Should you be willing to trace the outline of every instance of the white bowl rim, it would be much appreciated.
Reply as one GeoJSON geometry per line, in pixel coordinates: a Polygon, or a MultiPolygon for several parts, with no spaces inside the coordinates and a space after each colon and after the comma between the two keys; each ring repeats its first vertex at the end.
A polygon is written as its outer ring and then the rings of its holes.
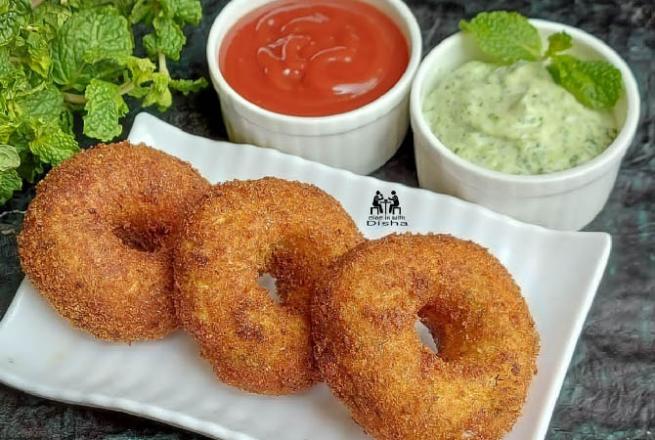
{"type": "MultiPolygon", "coordinates": [[[[310,129],[313,133],[317,126],[340,128],[338,131],[328,130],[332,133],[346,132],[379,118],[393,108],[408,93],[422,57],[422,39],[419,24],[408,6],[401,0],[380,0],[394,8],[409,31],[408,39],[409,59],[406,69],[398,81],[386,92],[369,103],[355,109],[346,112],[323,116],[305,116],[289,115],[268,110],[249,101],[243,97],[227,83],[220,70],[217,58],[220,47],[218,36],[224,29],[221,24],[225,16],[232,13],[237,8],[251,4],[251,0],[231,0],[216,17],[211,27],[206,46],[206,53],[210,75],[215,82],[230,98],[260,119],[274,120],[279,124],[291,125],[301,129],[310,129]]],[[[270,3],[279,0],[268,0],[254,8],[248,8],[238,16],[241,17],[266,3],[270,3]]],[[[364,2],[378,7],[370,1],[364,2]]],[[[229,29],[235,24],[231,23],[229,29]]]]}
{"type": "Polygon", "coordinates": [[[423,114],[421,92],[422,86],[431,67],[437,61],[443,50],[462,37],[462,32],[457,32],[443,40],[428,53],[419,68],[412,87],[410,107],[410,113],[414,122],[413,128],[420,131],[429,141],[430,146],[455,164],[473,174],[504,183],[536,185],[560,182],[587,176],[598,170],[602,170],[621,159],[630,146],[637,129],[640,115],[640,96],[636,80],[629,66],[613,49],[600,39],[578,28],[556,22],[540,19],[528,20],[541,31],[557,32],[564,30],[572,36],[574,45],[577,41],[581,41],[598,52],[608,61],[621,71],[624,84],[624,91],[627,104],[626,118],[621,129],[612,143],[600,154],[587,162],[571,168],[551,173],[530,175],[509,174],[483,167],[460,157],[442,143],[430,128],[423,114]]]}

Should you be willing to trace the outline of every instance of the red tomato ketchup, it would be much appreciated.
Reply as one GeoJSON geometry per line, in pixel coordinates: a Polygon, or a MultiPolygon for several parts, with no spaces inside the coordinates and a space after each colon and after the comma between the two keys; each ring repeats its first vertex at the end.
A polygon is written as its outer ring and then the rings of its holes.
{"type": "Polygon", "coordinates": [[[408,64],[409,52],[407,41],[395,23],[383,13],[371,5],[355,0],[283,0],[273,2],[253,11],[234,25],[222,43],[219,55],[219,64],[222,74],[230,86],[245,99],[263,108],[283,114],[303,116],[323,116],[347,112],[371,102],[391,89],[403,74],[408,64]]]}

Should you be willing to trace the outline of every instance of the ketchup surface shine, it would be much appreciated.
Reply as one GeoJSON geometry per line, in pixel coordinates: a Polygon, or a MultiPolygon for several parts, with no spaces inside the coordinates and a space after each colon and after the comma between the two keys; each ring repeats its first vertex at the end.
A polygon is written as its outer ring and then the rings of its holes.
{"type": "Polygon", "coordinates": [[[391,89],[404,73],[408,64],[409,52],[406,39],[393,21],[375,7],[356,0],[282,0],[273,2],[253,11],[237,22],[227,34],[220,48],[219,59],[220,70],[230,86],[245,99],[261,107],[282,114],[302,116],[326,116],[350,111],[371,102],[391,89]]]}

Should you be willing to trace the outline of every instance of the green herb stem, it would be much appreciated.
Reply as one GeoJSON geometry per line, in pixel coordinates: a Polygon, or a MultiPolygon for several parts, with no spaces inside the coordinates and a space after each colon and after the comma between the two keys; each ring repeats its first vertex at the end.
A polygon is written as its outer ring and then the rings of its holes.
{"type": "MultiPolygon", "coordinates": [[[[76,94],[67,92],[63,92],[64,100],[68,103],[76,105],[85,105],[87,101],[84,95],[76,94]]],[[[135,84],[132,81],[128,81],[119,86],[119,91],[120,95],[124,95],[129,93],[135,88],[135,84]]]]}
{"type": "Polygon", "coordinates": [[[80,105],[84,105],[86,102],[86,98],[82,95],[65,92],[63,92],[64,100],[69,103],[71,104],[80,105]]]}
{"type": "Polygon", "coordinates": [[[135,88],[135,84],[131,81],[128,81],[120,86],[119,88],[119,92],[122,96],[123,95],[127,94],[135,88]]]}
{"type": "Polygon", "coordinates": [[[170,76],[167,66],[166,59],[165,55],[160,51],[158,54],[158,58],[159,70],[160,72],[165,74],[168,76],[170,76]]]}

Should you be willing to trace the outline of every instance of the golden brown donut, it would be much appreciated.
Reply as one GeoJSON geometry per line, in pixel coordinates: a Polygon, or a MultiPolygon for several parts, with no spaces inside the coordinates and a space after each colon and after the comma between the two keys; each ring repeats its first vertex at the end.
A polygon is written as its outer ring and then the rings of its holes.
{"type": "Polygon", "coordinates": [[[406,235],[389,236],[362,244],[339,259],[322,293],[314,296],[312,311],[316,358],[322,374],[336,396],[348,406],[355,421],[376,439],[410,440],[500,439],[513,425],[521,411],[529,384],[535,373],[539,342],[533,321],[519,289],[508,272],[495,258],[479,245],[444,235],[406,235]],[[415,329],[416,318],[421,319],[437,339],[438,355],[422,344],[415,329]]]}
{"type": "Polygon", "coordinates": [[[226,383],[251,392],[267,394],[287,394],[307,388],[320,378],[313,362],[310,332],[309,306],[318,282],[326,276],[325,269],[331,261],[363,240],[353,221],[336,200],[315,186],[273,178],[230,182],[216,186],[209,196],[187,220],[177,248],[175,263],[175,277],[178,288],[177,307],[181,322],[199,344],[202,356],[210,361],[219,379],[226,383]],[[277,291],[282,303],[276,303],[265,289],[258,284],[258,278],[266,272],[277,279],[277,291]]]}
{"type": "Polygon", "coordinates": [[[126,342],[162,338],[178,326],[173,300],[172,246],[181,221],[189,210],[205,195],[211,186],[190,165],[167,154],[142,145],[136,146],[123,142],[118,144],[103,145],[81,152],[52,170],[38,185],[36,196],[28,208],[19,238],[19,251],[22,268],[36,287],[60,314],[76,326],[101,339],[126,342]]]}

